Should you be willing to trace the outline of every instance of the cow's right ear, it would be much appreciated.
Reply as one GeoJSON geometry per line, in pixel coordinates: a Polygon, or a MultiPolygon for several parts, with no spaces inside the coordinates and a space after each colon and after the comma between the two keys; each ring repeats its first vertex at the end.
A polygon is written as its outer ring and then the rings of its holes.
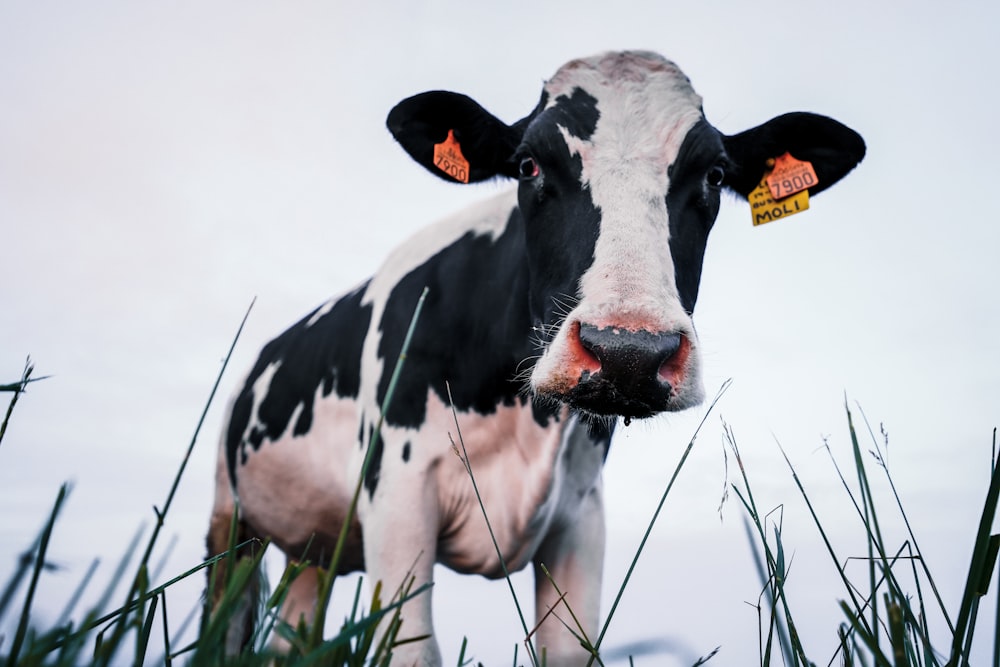
{"type": "Polygon", "coordinates": [[[448,181],[465,183],[481,181],[500,176],[517,177],[511,158],[521,140],[522,129],[517,125],[511,127],[502,122],[469,97],[458,93],[443,91],[429,91],[403,100],[390,111],[386,123],[394,137],[412,158],[432,173],[448,181]]]}

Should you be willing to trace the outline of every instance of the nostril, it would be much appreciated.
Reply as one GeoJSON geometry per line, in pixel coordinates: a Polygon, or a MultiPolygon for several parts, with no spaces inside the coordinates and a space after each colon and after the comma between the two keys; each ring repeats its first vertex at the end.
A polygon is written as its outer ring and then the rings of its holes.
{"type": "Polygon", "coordinates": [[[598,372],[601,368],[600,345],[596,343],[590,332],[594,327],[577,322],[571,330],[569,338],[571,347],[575,347],[575,355],[582,367],[584,376],[587,377],[598,372]]]}
{"type": "Polygon", "coordinates": [[[577,323],[577,337],[583,349],[591,356],[599,360],[603,348],[598,335],[597,337],[597,328],[591,325],[585,325],[577,323]]]}
{"type": "Polygon", "coordinates": [[[605,358],[609,351],[609,338],[607,333],[611,329],[599,329],[592,325],[578,324],[578,339],[582,348],[585,352],[596,364],[595,372],[600,370],[605,358]]]}
{"type": "Polygon", "coordinates": [[[686,366],[690,350],[691,343],[687,338],[679,334],[671,334],[669,344],[664,345],[661,351],[661,361],[657,373],[659,379],[675,388],[680,385],[686,373],[686,366]]]}
{"type": "Polygon", "coordinates": [[[678,333],[671,334],[660,334],[659,349],[657,353],[660,360],[661,364],[668,362],[680,349],[682,344],[682,336],[678,333]]]}

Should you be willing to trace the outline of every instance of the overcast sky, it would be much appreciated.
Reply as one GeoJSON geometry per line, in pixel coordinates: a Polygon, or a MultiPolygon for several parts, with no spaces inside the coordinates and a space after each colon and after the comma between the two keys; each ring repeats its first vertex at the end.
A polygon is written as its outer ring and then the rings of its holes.
{"type": "MultiPolygon", "coordinates": [[[[810,658],[824,664],[833,654],[843,595],[777,448],[780,441],[817,501],[842,557],[863,555],[862,534],[821,448],[825,438],[842,462],[850,457],[843,400],[889,430],[889,466],[952,616],[956,613],[989,471],[991,430],[1000,420],[998,266],[1000,219],[995,198],[1000,5],[982,2],[450,2],[387,3],[3,2],[0,11],[0,382],[15,381],[28,354],[46,379],[22,398],[0,451],[0,582],[43,523],[62,480],[76,483],[49,552],[64,569],[46,577],[37,605],[40,618],[52,620],[94,556],[102,557],[102,586],[132,534],[162,503],[238,322],[254,296],[258,300],[222,388],[227,396],[264,342],[331,295],[348,289],[373,271],[390,248],[422,225],[506,186],[443,183],[412,163],[384,129],[385,113],[401,98],[436,87],[464,92],[510,123],[531,111],[545,79],[570,58],[616,48],[651,48],[676,61],[691,78],[711,123],[731,134],[793,109],[826,113],[857,129],[868,142],[868,156],[855,172],[791,219],[753,229],[745,201],[727,200],[709,244],[697,313],[709,396],[729,377],[734,383],[698,440],[619,609],[606,646],[657,639],[679,665],[723,646],[711,664],[743,665],[756,650],[758,584],[734,499],[717,512],[726,478],[720,415],[735,429],[761,506],[785,508],[785,545],[796,553],[788,589],[810,658]]],[[[609,524],[604,603],[609,604],[656,502],[703,409],[620,428],[605,471],[609,524]]],[[[452,665],[464,634],[472,654],[490,664],[507,664],[520,632],[506,586],[443,574],[434,599],[441,646],[452,665]]],[[[223,401],[213,407],[165,529],[178,540],[163,574],[174,574],[200,562],[212,491],[211,473],[223,401]]],[[[201,578],[168,599],[178,619],[196,604],[201,578]]],[[[896,522],[888,523],[891,545],[905,539],[896,522]]],[[[663,656],[639,658],[636,665],[672,664],[663,656]]],[[[985,604],[980,619],[989,628],[994,604],[985,604]]],[[[520,591],[530,601],[529,579],[521,577],[520,591]]]]}

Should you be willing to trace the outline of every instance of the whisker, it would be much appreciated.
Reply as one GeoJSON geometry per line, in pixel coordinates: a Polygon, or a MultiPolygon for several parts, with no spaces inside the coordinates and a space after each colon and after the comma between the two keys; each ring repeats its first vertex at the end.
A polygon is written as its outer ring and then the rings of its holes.
{"type": "Polygon", "coordinates": [[[533,369],[534,363],[541,358],[541,355],[533,355],[523,359],[515,366],[515,379],[520,379],[520,376],[527,374],[528,376],[533,369]],[[523,364],[531,362],[527,368],[522,368],[523,364]]]}

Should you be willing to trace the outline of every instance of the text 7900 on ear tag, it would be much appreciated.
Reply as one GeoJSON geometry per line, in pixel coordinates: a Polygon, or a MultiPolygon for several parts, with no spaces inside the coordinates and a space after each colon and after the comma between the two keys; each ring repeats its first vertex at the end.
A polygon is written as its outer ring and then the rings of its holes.
{"type": "Polygon", "coordinates": [[[469,163],[463,155],[459,144],[454,135],[454,130],[449,130],[447,136],[443,142],[434,145],[434,165],[457,181],[464,183],[469,183],[469,163]]]}
{"type": "Polygon", "coordinates": [[[765,178],[747,197],[751,207],[753,225],[756,226],[777,220],[807,210],[809,206],[809,197],[808,190],[803,190],[791,196],[778,201],[773,198],[765,178]]]}
{"type": "Polygon", "coordinates": [[[818,184],[818,179],[811,162],[798,160],[787,152],[774,159],[773,170],[766,176],[766,182],[773,198],[779,200],[808,189],[818,184]]]}

